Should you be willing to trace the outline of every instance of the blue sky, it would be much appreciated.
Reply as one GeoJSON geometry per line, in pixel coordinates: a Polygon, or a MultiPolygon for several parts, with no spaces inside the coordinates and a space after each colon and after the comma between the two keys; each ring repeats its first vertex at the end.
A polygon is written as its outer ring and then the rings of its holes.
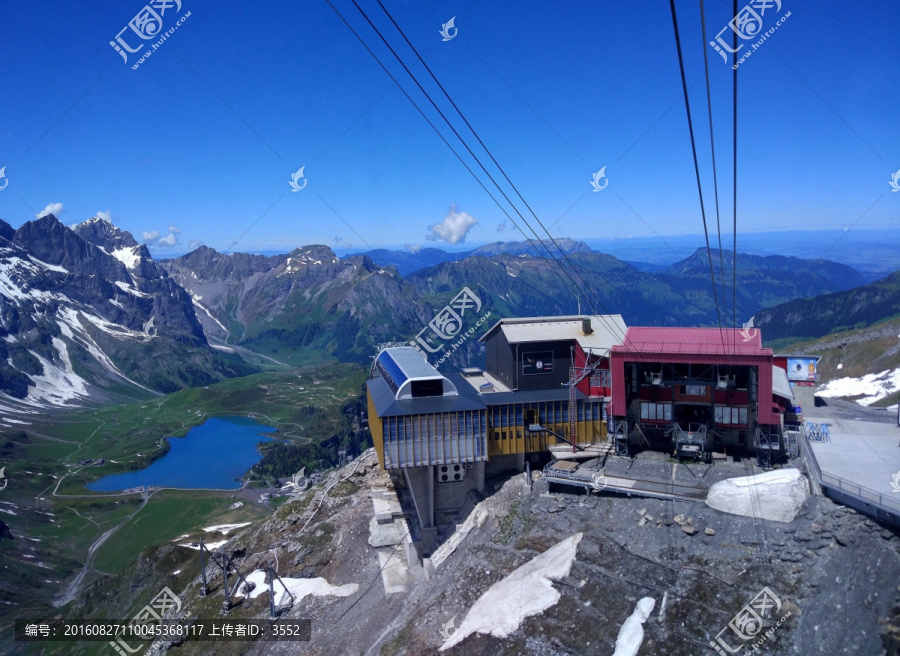
{"type": "MultiPolygon", "coordinates": [[[[4,101],[0,107],[0,162],[9,183],[0,193],[0,217],[17,227],[54,202],[63,204],[62,221],[71,224],[109,210],[115,224],[148,241],[154,253],[184,252],[199,241],[221,250],[289,249],[309,242],[357,248],[406,245],[457,247],[522,237],[324,1],[253,3],[185,1],[162,15],[164,31],[191,13],[136,71],[131,68],[148,46],[124,62],[109,44],[144,5],[128,2],[7,4],[0,32],[4,101]],[[428,241],[453,206],[466,231],[465,242],[428,241]],[[302,165],[307,184],[293,193],[288,181],[302,165]]],[[[703,229],[668,2],[654,1],[573,3],[561,9],[544,2],[389,2],[388,8],[552,235],[585,238],[693,234],[703,229]],[[604,165],[609,186],[593,193],[590,178],[604,165]],[[444,42],[439,31],[454,16],[457,36],[444,42]]],[[[900,226],[900,197],[888,184],[900,161],[900,2],[880,0],[857,4],[784,0],[781,9],[767,8],[764,30],[790,11],[790,16],[740,68],[738,230],[874,229],[900,226]]],[[[678,11],[709,222],[715,222],[698,3],[678,1],[678,11]]],[[[731,70],[709,47],[722,222],[731,229],[731,70]]],[[[476,144],[374,0],[358,0],[477,153],[476,144]]],[[[402,70],[349,0],[332,1],[397,77],[402,70]]],[[[732,19],[731,2],[711,0],[707,3],[707,41],[732,19]]],[[[400,81],[470,164],[471,160],[414,85],[400,81]]],[[[122,36],[133,47],[143,42],[128,28],[122,36]]],[[[436,231],[457,240],[462,231],[436,231]]]]}

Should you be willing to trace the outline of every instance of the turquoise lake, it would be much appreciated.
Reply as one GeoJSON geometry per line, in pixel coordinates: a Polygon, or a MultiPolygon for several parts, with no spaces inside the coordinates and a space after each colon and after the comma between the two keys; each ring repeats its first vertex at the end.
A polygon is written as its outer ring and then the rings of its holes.
{"type": "Polygon", "coordinates": [[[106,476],[88,485],[88,490],[110,492],[141,486],[168,487],[190,489],[238,489],[241,485],[240,480],[251,467],[260,461],[261,457],[257,444],[274,439],[264,434],[277,430],[245,417],[215,417],[192,429],[182,438],[167,438],[170,448],[169,452],[142,470],[106,476]]]}

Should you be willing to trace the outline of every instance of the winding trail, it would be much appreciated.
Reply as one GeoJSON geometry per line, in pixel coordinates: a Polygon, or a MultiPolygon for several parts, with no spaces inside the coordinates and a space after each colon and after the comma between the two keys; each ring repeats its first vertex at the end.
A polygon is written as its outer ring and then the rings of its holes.
{"type": "Polygon", "coordinates": [[[60,607],[72,601],[77,595],[87,574],[93,570],[93,563],[95,559],[97,551],[106,541],[110,537],[144,508],[151,497],[155,494],[156,490],[143,494],[143,503],[130,515],[124,518],[121,522],[98,537],[89,548],[86,560],[82,569],[68,585],[66,591],[59,597],[53,600],[54,607],[60,607]]]}

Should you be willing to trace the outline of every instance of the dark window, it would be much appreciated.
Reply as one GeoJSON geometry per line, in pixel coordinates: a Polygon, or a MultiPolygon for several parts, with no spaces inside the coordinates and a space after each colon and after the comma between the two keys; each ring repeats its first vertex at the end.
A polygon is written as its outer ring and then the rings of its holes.
{"type": "Polygon", "coordinates": [[[415,380],[411,381],[411,395],[415,398],[422,397],[441,396],[443,393],[443,383],[442,379],[431,379],[427,380],[415,380]]]}

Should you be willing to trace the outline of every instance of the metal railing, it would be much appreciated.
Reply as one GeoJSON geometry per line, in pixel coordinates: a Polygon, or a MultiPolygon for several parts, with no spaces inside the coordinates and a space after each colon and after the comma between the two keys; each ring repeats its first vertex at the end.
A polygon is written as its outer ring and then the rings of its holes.
{"type": "Polygon", "coordinates": [[[900,516],[900,499],[895,499],[887,494],[881,493],[838,476],[822,472],[811,447],[809,438],[803,434],[804,454],[809,456],[806,460],[810,466],[817,480],[821,486],[836,489],[856,497],[861,500],[879,507],[883,510],[900,516]]]}
{"type": "Polygon", "coordinates": [[[816,424],[816,423],[808,421],[803,428],[803,432],[807,439],[820,442],[830,442],[830,432],[827,423],[816,424]]]}

